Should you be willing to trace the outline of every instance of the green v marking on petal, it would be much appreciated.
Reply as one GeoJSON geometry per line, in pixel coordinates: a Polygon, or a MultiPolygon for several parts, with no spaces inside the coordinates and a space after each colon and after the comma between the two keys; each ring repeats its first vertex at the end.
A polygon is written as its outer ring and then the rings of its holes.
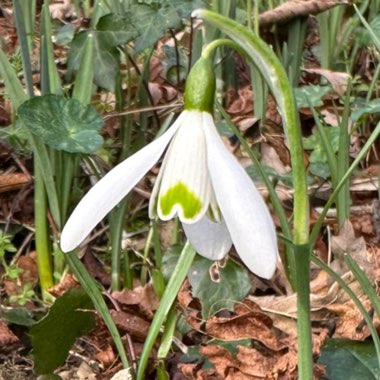
{"type": "Polygon", "coordinates": [[[202,201],[197,197],[195,193],[190,190],[185,183],[181,182],[177,182],[175,185],[168,189],[165,193],[160,196],[159,201],[160,208],[163,215],[168,216],[171,212],[174,206],[178,204],[182,208],[184,217],[187,219],[192,219],[201,211],[202,207],[202,201]]]}

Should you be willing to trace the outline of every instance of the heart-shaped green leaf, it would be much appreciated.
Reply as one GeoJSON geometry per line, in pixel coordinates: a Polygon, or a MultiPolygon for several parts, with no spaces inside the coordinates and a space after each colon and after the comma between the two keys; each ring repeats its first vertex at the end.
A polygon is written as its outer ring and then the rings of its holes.
{"type": "MultiPolygon", "coordinates": [[[[218,273],[218,280],[217,282],[211,278],[210,269],[212,261],[197,255],[192,264],[188,273],[188,277],[192,288],[192,295],[200,300],[202,307],[202,317],[206,319],[211,315],[222,309],[228,309],[233,310],[234,303],[242,301],[249,291],[251,287],[251,283],[247,271],[232,260],[229,260],[224,267],[215,268],[218,273]]],[[[169,278],[178,259],[179,253],[181,250],[181,246],[172,246],[165,254],[163,258],[163,273],[166,278],[169,278]]]]}
{"type": "Polygon", "coordinates": [[[102,119],[92,106],[83,106],[77,99],[67,99],[61,96],[51,94],[44,96],[31,98],[22,104],[18,109],[18,114],[23,124],[34,134],[40,137],[44,143],[56,149],[72,153],[89,153],[95,151],[100,148],[104,139],[100,136],[99,131],[103,123],[102,119]]]}

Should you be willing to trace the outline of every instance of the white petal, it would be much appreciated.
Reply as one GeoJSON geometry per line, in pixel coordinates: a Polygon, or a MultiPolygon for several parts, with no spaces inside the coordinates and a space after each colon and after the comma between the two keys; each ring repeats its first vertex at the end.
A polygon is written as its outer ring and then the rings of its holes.
{"type": "Polygon", "coordinates": [[[208,164],[212,183],[218,203],[236,249],[242,260],[252,272],[264,278],[271,278],[275,270],[278,257],[277,239],[272,219],[264,201],[251,180],[243,168],[232,154],[228,152],[217,132],[211,114],[203,113],[208,155],[208,164]]]}
{"type": "Polygon", "coordinates": [[[166,147],[180,126],[183,115],[181,114],[177,120],[167,132],[145,147],[115,167],[94,186],[89,191],[80,202],[72,213],[63,230],[61,236],[61,248],[63,252],[69,252],[78,246],[95,226],[102,220],[105,215],[123,199],[154,164],[158,161],[166,147]]]}
{"type": "Polygon", "coordinates": [[[161,174],[155,186],[154,196],[158,189],[158,199],[156,202],[153,197],[151,202],[157,203],[157,214],[161,220],[168,220],[173,218],[177,214],[181,221],[187,223],[194,223],[200,220],[207,210],[209,205],[212,189],[207,167],[207,161],[206,142],[204,133],[202,113],[198,111],[185,111],[187,116],[183,121],[177,133],[170,144],[161,168],[161,174]]]}
{"type": "Polygon", "coordinates": [[[232,246],[232,242],[226,225],[223,220],[217,223],[212,221],[205,215],[201,220],[196,223],[190,224],[182,224],[186,236],[195,250],[201,255],[211,260],[220,260],[226,255],[232,246]]]}

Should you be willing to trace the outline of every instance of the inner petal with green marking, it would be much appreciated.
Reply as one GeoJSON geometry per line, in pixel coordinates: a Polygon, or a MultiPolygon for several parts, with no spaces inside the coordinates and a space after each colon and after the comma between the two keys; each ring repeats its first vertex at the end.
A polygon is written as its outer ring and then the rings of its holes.
{"type": "Polygon", "coordinates": [[[160,195],[159,200],[159,207],[161,211],[163,217],[170,219],[177,212],[179,215],[180,219],[184,218],[188,220],[197,218],[202,210],[202,200],[192,191],[189,188],[184,182],[178,181],[163,194],[160,195]]]}

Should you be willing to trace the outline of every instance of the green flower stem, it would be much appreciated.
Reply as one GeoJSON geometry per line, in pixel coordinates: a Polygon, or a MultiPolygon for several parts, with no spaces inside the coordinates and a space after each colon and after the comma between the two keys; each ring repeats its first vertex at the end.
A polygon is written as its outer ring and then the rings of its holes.
{"type": "Polygon", "coordinates": [[[313,364],[310,313],[310,287],[309,283],[310,259],[311,250],[309,244],[309,211],[306,176],[303,155],[302,137],[299,119],[293,92],[291,85],[284,69],[277,57],[266,43],[248,29],[233,20],[204,9],[195,11],[195,14],[213,26],[218,28],[227,35],[243,49],[246,55],[262,74],[276,100],[282,118],[290,152],[293,172],[294,199],[293,236],[295,268],[297,275],[298,316],[297,320],[298,330],[298,345],[299,378],[303,380],[313,379],[313,364]]]}
{"type": "Polygon", "coordinates": [[[169,312],[175,300],[181,286],[187,275],[189,269],[192,263],[196,253],[188,241],[181,252],[181,253],[176,266],[167,285],[165,292],[160,302],[160,304],[155,314],[146,339],[141,356],[137,376],[137,380],[145,380],[145,371],[149,357],[151,351],[159,333],[162,325],[167,318],[169,312]]]}
{"type": "Polygon", "coordinates": [[[297,295],[297,308],[298,358],[298,378],[305,380],[313,380],[312,338],[310,308],[310,269],[311,247],[308,243],[304,245],[295,245],[294,249],[297,277],[296,275],[297,295]]]}

